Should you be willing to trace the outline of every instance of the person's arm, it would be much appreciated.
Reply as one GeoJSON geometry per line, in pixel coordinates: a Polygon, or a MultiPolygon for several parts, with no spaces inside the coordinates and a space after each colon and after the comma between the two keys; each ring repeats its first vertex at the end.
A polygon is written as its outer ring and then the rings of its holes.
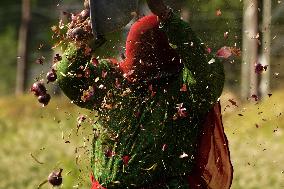
{"type": "Polygon", "coordinates": [[[188,23],[184,22],[176,15],[172,14],[168,19],[164,21],[162,29],[168,34],[169,41],[179,54],[181,61],[184,65],[183,74],[183,82],[188,85],[189,90],[189,94],[195,103],[191,104],[195,110],[200,110],[201,113],[205,113],[209,111],[210,107],[215,103],[221,94],[223,88],[224,80],[224,74],[223,65],[215,58],[211,55],[206,52],[205,46],[192,30],[188,23]]]}
{"type": "Polygon", "coordinates": [[[65,51],[62,57],[62,60],[56,64],[57,75],[58,75],[57,81],[60,87],[69,99],[75,104],[81,107],[91,109],[97,109],[101,108],[102,103],[106,94],[116,89],[116,85],[115,87],[116,80],[121,80],[121,75],[115,65],[109,60],[98,60],[97,62],[93,60],[91,54],[87,53],[85,48],[79,47],[74,44],[70,43],[68,47],[65,51]]]}
{"type": "Polygon", "coordinates": [[[173,13],[164,5],[162,0],[147,0],[149,7],[153,13],[157,15],[162,22],[162,28],[167,34],[169,41],[172,46],[178,53],[184,66],[183,73],[183,79],[184,83],[188,85],[189,90],[189,94],[194,103],[190,105],[192,109],[198,110],[202,113],[208,112],[211,106],[216,102],[220,95],[221,95],[224,83],[224,70],[223,65],[219,62],[217,58],[207,53],[205,49],[205,46],[192,30],[188,23],[181,20],[178,16],[173,13]]]}

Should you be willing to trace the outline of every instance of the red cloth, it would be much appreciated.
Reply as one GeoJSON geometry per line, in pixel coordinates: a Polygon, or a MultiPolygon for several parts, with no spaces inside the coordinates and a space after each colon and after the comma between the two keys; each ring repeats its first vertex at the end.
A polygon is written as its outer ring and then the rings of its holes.
{"type": "Polygon", "coordinates": [[[91,173],[90,179],[91,177],[92,185],[91,189],[107,189],[103,187],[102,187],[99,182],[95,180],[93,175],[91,173]]]}
{"type": "Polygon", "coordinates": [[[192,172],[192,174],[188,177],[188,181],[192,189],[226,189],[230,188],[232,182],[233,176],[233,169],[230,158],[230,154],[228,146],[228,141],[226,137],[224,132],[224,128],[222,123],[221,108],[220,103],[216,103],[209,113],[207,115],[204,123],[199,142],[199,146],[196,158],[196,166],[192,172]]]}
{"type": "Polygon", "coordinates": [[[133,80],[146,80],[151,78],[160,77],[165,73],[170,74],[171,72],[176,73],[179,71],[182,66],[180,62],[180,58],[176,52],[169,44],[168,39],[166,33],[159,29],[159,18],[155,15],[151,15],[143,17],[133,24],[131,28],[127,37],[126,45],[125,60],[120,63],[120,68],[126,75],[128,79],[133,80]]]}

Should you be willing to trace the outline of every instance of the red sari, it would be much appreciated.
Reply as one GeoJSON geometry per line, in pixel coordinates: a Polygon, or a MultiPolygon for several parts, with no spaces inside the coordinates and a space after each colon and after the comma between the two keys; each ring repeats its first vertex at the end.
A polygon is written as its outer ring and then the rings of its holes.
{"type": "Polygon", "coordinates": [[[192,189],[226,189],[230,188],[232,182],[233,176],[233,169],[230,158],[230,154],[228,145],[228,141],[224,132],[224,128],[222,122],[221,107],[218,101],[207,115],[204,122],[203,127],[202,133],[201,133],[199,146],[197,154],[197,160],[195,169],[192,173],[188,178],[189,183],[192,189]]]}

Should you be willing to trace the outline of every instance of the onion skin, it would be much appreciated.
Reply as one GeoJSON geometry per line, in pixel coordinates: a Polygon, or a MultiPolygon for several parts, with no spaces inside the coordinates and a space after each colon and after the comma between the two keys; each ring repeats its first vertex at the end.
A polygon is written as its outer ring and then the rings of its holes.
{"type": "Polygon", "coordinates": [[[49,174],[48,178],[48,182],[53,186],[59,186],[61,185],[63,180],[62,177],[61,172],[62,174],[63,169],[58,170],[60,171],[53,171],[53,172],[49,174]]]}

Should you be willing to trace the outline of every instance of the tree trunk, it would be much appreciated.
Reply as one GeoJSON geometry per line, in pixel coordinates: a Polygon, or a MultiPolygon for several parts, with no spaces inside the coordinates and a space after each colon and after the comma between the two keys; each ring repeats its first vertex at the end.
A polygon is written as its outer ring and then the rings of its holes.
{"type": "Polygon", "coordinates": [[[267,65],[268,67],[267,71],[262,74],[260,85],[261,96],[263,96],[269,93],[270,87],[270,71],[271,69],[270,64],[271,44],[271,0],[263,0],[263,14],[262,33],[262,49],[261,62],[263,65],[267,65]]]}
{"type": "Polygon", "coordinates": [[[256,0],[246,0],[244,1],[243,24],[243,48],[242,46],[243,52],[242,60],[241,89],[241,95],[244,100],[254,94],[255,95],[259,95],[258,84],[258,77],[256,73],[255,72],[255,65],[258,61],[258,5],[258,1],[256,0]]]}
{"type": "Polygon", "coordinates": [[[18,49],[17,69],[16,88],[16,95],[20,95],[23,94],[26,88],[27,82],[27,71],[28,51],[28,38],[29,28],[31,17],[30,4],[30,0],[22,0],[22,16],[21,25],[19,30],[18,49]]]}

